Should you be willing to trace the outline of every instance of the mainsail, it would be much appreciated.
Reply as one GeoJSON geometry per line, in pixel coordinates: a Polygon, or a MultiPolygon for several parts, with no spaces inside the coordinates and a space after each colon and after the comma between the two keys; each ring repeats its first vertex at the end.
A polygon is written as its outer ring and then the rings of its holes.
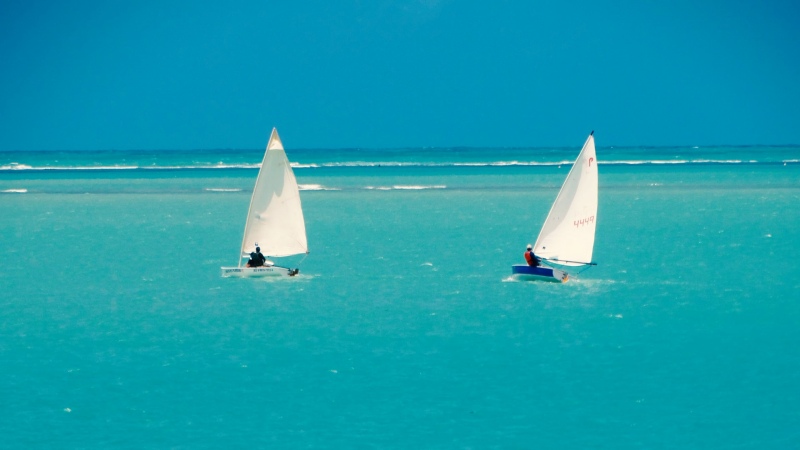
{"type": "Polygon", "coordinates": [[[593,135],[590,134],[568,175],[546,219],[534,246],[534,252],[537,256],[561,265],[576,266],[591,263],[596,229],[598,200],[598,172],[593,135]]]}
{"type": "Polygon", "coordinates": [[[247,218],[241,250],[241,256],[245,257],[255,250],[256,245],[260,246],[263,254],[275,257],[288,256],[308,252],[306,233],[298,186],[276,129],[273,128],[253,192],[247,218]]]}

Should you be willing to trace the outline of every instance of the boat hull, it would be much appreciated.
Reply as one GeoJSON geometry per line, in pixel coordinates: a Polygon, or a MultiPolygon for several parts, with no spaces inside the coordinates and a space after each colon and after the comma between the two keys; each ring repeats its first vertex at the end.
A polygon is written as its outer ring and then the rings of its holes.
{"type": "Polygon", "coordinates": [[[532,267],[527,265],[512,265],[512,273],[516,278],[522,280],[543,281],[563,283],[568,281],[569,277],[567,273],[561,270],[543,266],[532,267]]]}
{"type": "Polygon", "coordinates": [[[263,266],[261,267],[222,267],[222,277],[254,278],[269,277],[288,277],[295,276],[299,271],[296,269],[292,269],[276,266],[263,266]]]}

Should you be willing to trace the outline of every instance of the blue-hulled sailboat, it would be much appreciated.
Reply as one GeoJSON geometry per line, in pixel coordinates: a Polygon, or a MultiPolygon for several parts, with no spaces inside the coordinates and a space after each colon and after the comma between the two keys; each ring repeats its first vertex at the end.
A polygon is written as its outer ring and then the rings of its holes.
{"type": "Polygon", "coordinates": [[[598,175],[595,145],[592,131],[563,184],[551,208],[532,250],[540,263],[538,266],[522,265],[512,265],[512,273],[519,279],[541,280],[565,283],[569,278],[568,270],[593,265],[592,258],[597,219],[598,195],[598,175]]]}

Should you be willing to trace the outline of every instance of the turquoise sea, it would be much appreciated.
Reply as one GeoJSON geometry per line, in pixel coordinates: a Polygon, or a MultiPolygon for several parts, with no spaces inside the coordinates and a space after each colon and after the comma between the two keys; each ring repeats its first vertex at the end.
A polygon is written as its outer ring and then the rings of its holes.
{"type": "Polygon", "coordinates": [[[219,266],[236,264],[248,204],[263,149],[186,151],[0,152],[0,422],[1,448],[607,448],[800,449],[800,147],[604,148],[599,134],[600,205],[593,267],[563,285],[512,280],[509,267],[522,262],[526,244],[533,242],[581,144],[568,148],[465,148],[298,150],[283,136],[301,191],[311,254],[288,262],[301,268],[298,278],[271,280],[221,279],[219,266]]]}

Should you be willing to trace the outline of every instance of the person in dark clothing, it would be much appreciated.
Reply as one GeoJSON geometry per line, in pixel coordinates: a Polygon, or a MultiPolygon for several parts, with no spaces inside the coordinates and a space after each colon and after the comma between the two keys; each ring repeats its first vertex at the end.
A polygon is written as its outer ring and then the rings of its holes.
{"type": "Polygon", "coordinates": [[[532,246],[529,244],[525,253],[524,256],[529,266],[534,267],[536,267],[540,265],[540,259],[533,253],[532,246]]]}
{"type": "Polygon", "coordinates": [[[256,251],[250,253],[250,259],[247,264],[247,267],[260,267],[264,265],[266,259],[260,250],[260,247],[256,247],[256,251]]]}

